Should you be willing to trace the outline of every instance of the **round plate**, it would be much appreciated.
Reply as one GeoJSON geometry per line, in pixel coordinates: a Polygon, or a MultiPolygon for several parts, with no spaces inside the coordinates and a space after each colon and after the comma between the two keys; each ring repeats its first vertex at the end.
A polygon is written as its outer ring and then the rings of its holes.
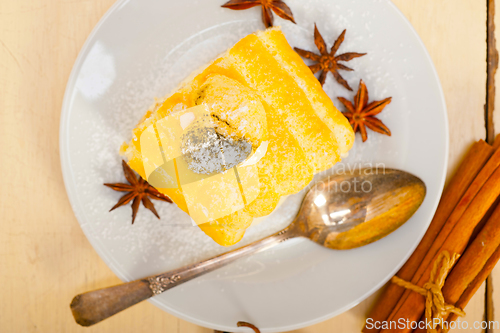
{"type": "MultiPolygon", "coordinates": [[[[448,152],[448,131],[444,98],[436,72],[422,43],[409,23],[389,0],[344,0],[286,0],[297,20],[297,26],[276,17],[291,45],[316,52],[313,40],[314,21],[330,47],[343,30],[348,29],[340,52],[368,52],[366,56],[352,60],[348,65],[356,71],[341,73],[355,90],[351,93],[335,82],[329,73],[324,89],[342,111],[336,96],[352,99],[361,78],[366,82],[372,101],[392,96],[392,103],[378,116],[392,131],[391,137],[368,131],[368,142],[362,143],[359,133],[349,157],[337,168],[352,168],[377,164],[410,172],[424,180],[427,186],[427,197],[418,212],[400,229],[378,242],[355,250],[343,251],[327,250],[307,240],[293,240],[189,282],[152,299],[152,303],[171,314],[199,325],[225,331],[240,332],[235,323],[241,320],[253,323],[266,332],[282,332],[307,326],[329,318],[349,309],[381,287],[407,259],[423,235],[435,211],[444,183],[448,152]]],[[[68,83],[62,110],[60,139],[62,167],[67,191],[76,216],[89,240],[101,257],[122,280],[127,281],[169,270],[228,250],[216,244],[197,227],[191,225],[188,217],[174,205],[155,201],[161,220],[142,207],[135,224],[131,225],[131,207],[123,207],[108,213],[121,194],[103,186],[103,182],[124,182],[118,151],[121,143],[130,139],[131,131],[153,101],[174,89],[185,77],[223,52],[247,34],[263,28],[258,7],[239,12],[221,8],[222,0],[185,1],[145,0],[124,0],[116,3],[98,24],[86,42],[75,64],[68,83]]],[[[261,223],[250,228],[238,247],[287,226],[295,214],[303,192],[287,198],[281,206],[261,223]]]]}

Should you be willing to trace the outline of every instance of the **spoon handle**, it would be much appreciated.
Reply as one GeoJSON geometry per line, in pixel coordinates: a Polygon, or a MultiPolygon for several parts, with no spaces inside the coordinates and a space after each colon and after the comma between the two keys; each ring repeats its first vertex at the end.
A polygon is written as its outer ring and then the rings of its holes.
{"type": "Polygon", "coordinates": [[[92,291],[75,296],[70,305],[75,321],[82,326],[91,326],[129,307],[149,298],[160,294],[165,291],[185,282],[226,265],[242,257],[262,251],[288,239],[298,236],[295,231],[287,227],[281,231],[270,236],[245,246],[206,260],[177,269],[154,276],[98,290],[92,291]]]}

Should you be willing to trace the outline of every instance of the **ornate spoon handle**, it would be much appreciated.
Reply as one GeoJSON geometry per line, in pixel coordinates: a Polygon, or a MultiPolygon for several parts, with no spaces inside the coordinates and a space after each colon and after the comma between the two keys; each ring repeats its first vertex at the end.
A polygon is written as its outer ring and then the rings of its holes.
{"type": "Polygon", "coordinates": [[[226,265],[242,257],[253,254],[271,247],[285,240],[299,236],[296,232],[289,227],[277,233],[243,247],[206,260],[161,274],[111,287],[89,292],[75,296],[70,305],[74,317],[77,323],[83,326],[91,326],[129,307],[149,298],[160,294],[165,291],[185,282],[226,265]]]}

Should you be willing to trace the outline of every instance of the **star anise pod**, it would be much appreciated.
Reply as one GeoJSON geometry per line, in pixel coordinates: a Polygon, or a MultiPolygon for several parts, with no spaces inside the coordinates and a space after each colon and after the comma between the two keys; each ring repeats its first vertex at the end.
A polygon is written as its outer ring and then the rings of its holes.
{"type": "Polygon", "coordinates": [[[110,209],[110,211],[127,204],[133,199],[132,206],[132,224],[134,223],[141,201],[146,208],[153,212],[156,217],[160,218],[150,198],[167,202],[172,203],[172,201],[153,187],[140,176],[136,177],[134,171],[130,168],[126,162],[122,160],[122,166],[125,177],[129,184],[121,183],[105,183],[104,185],[109,187],[116,191],[123,192],[129,192],[120,198],[117,204],[110,209]]]}
{"type": "Polygon", "coordinates": [[[342,54],[337,56],[335,55],[344,40],[346,30],[344,30],[334,43],[329,53],[326,44],[315,23],[314,34],[314,41],[320,53],[319,55],[312,52],[300,49],[295,47],[296,52],[303,57],[318,62],[315,64],[308,67],[315,73],[321,71],[319,79],[322,86],[324,85],[328,71],[331,72],[338,83],[339,83],[347,89],[352,91],[351,87],[347,83],[338,72],[338,70],[354,71],[352,69],[338,62],[341,61],[349,61],[355,58],[366,55],[366,53],[355,53],[351,52],[342,54]]]}
{"type": "Polygon", "coordinates": [[[354,98],[354,105],[348,100],[342,97],[338,97],[339,101],[346,107],[347,111],[343,112],[344,116],[348,119],[355,132],[360,132],[364,143],[367,139],[367,134],[366,127],[367,127],[376,132],[390,136],[392,135],[388,127],[374,116],[378,114],[391,102],[392,97],[390,97],[380,101],[374,101],[368,104],[368,91],[366,86],[362,80],[360,80],[358,91],[354,98]]]}
{"type": "Polygon", "coordinates": [[[289,7],[281,0],[230,0],[221,7],[237,10],[243,10],[257,6],[261,4],[262,10],[262,19],[267,29],[268,28],[273,26],[274,18],[272,12],[273,11],[280,17],[291,22],[295,23],[293,15],[289,7]]]}

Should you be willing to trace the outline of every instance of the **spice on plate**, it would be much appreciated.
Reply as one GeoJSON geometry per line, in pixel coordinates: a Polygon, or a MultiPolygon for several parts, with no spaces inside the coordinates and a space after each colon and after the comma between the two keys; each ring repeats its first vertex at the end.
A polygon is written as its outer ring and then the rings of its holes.
{"type": "Polygon", "coordinates": [[[132,206],[132,224],[134,223],[141,201],[146,208],[153,212],[156,217],[160,218],[150,198],[167,202],[172,203],[172,201],[153,187],[141,177],[137,177],[134,172],[123,159],[122,164],[124,174],[129,184],[121,183],[105,183],[104,185],[109,187],[116,191],[123,192],[129,192],[121,197],[117,204],[110,209],[110,211],[127,204],[133,199],[132,206]]]}
{"type": "Polygon", "coordinates": [[[321,71],[319,79],[322,86],[324,85],[328,71],[331,72],[338,83],[339,83],[347,89],[351,91],[353,90],[338,72],[340,70],[352,71],[354,70],[338,62],[341,61],[349,61],[355,58],[366,55],[366,53],[356,53],[352,52],[341,54],[336,56],[337,51],[344,40],[346,30],[344,30],[334,43],[329,53],[326,44],[315,23],[314,34],[314,41],[320,53],[318,54],[295,47],[295,51],[303,57],[314,61],[318,63],[309,66],[313,73],[321,71]]]}
{"type": "Polygon", "coordinates": [[[272,12],[276,13],[280,17],[291,22],[296,23],[294,19],[293,15],[289,7],[281,0],[230,0],[221,7],[237,10],[243,10],[251,8],[260,5],[262,8],[262,19],[266,27],[267,28],[272,27],[274,22],[274,18],[272,12]]]}
{"type": "Polygon", "coordinates": [[[366,86],[362,80],[360,80],[358,91],[354,98],[354,104],[348,100],[342,97],[337,97],[347,110],[348,111],[343,112],[344,116],[348,119],[353,128],[354,132],[360,132],[364,143],[367,139],[367,134],[366,127],[367,127],[376,132],[390,136],[392,135],[388,127],[375,117],[378,114],[391,102],[392,98],[390,97],[380,101],[374,101],[368,104],[368,91],[366,86]]]}

